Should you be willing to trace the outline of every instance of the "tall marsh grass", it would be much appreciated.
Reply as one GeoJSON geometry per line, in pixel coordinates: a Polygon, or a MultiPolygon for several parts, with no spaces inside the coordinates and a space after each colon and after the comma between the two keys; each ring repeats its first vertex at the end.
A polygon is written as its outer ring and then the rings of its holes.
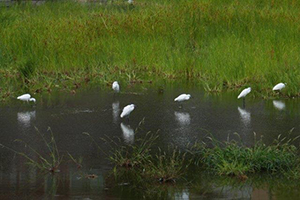
{"type": "Polygon", "coordinates": [[[20,89],[34,91],[50,87],[71,87],[74,83],[89,80],[94,83],[104,84],[116,79],[126,81],[134,79],[145,80],[151,80],[155,78],[182,79],[189,79],[198,80],[200,85],[209,91],[239,90],[246,86],[252,86],[255,91],[264,96],[270,96],[274,95],[271,90],[272,86],[279,82],[284,82],[289,85],[282,93],[286,96],[299,96],[300,70],[300,31],[298,23],[300,16],[300,2],[292,0],[276,1],[253,1],[249,0],[241,1],[202,0],[154,1],[135,1],[134,6],[130,6],[122,1],[115,1],[104,5],[96,4],[84,4],[71,1],[48,2],[40,6],[24,5],[16,5],[8,8],[2,7],[0,11],[0,69],[1,73],[0,82],[2,87],[9,87],[12,92],[20,89]]]}
{"type": "Polygon", "coordinates": [[[283,137],[280,135],[270,145],[266,145],[261,138],[256,141],[256,136],[254,133],[255,143],[251,148],[235,140],[229,140],[222,142],[216,140],[209,136],[208,138],[210,142],[206,142],[196,143],[193,147],[191,151],[195,158],[195,163],[221,175],[230,175],[242,177],[247,174],[256,173],[263,173],[261,172],[282,174],[289,175],[287,174],[299,173],[299,157],[297,148],[293,143],[300,137],[291,138],[290,135],[283,137]]]}

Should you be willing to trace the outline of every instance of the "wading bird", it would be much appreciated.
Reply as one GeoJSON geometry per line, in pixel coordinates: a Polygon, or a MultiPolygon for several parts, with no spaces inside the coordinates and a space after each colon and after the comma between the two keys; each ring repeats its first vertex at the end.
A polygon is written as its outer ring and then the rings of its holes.
{"type": "Polygon", "coordinates": [[[182,94],[180,95],[174,99],[174,101],[178,102],[182,103],[181,102],[189,100],[191,97],[191,95],[189,94],[182,94]]]}
{"type": "Polygon", "coordinates": [[[129,5],[130,4],[133,4],[133,0],[128,0],[129,5]]]}
{"type": "Polygon", "coordinates": [[[128,117],[128,121],[129,120],[129,116],[131,112],[135,109],[136,106],[133,104],[129,104],[131,105],[128,105],[124,107],[122,112],[120,116],[121,118],[128,117]]]}
{"type": "Polygon", "coordinates": [[[237,99],[238,97],[238,99],[243,98],[243,107],[245,107],[245,98],[251,91],[251,87],[249,87],[245,89],[238,95],[237,99]]]}
{"type": "Polygon", "coordinates": [[[114,81],[112,85],[112,89],[116,92],[119,92],[120,91],[120,87],[117,81],[114,81]]]}
{"type": "Polygon", "coordinates": [[[35,98],[31,98],[31,95],[29,94],[24,94],[22,95],[17,97],[18,100],[25,101],[29,102],[30,101],[36,102],[36,99],[35,98]]]}
{"type": "Polygon", "coordinates": [[[283,89],[283,87],[284,89],[286,85],[283,83],[279,83],[273,87],[273,91],[279,91],[283,89]]]}

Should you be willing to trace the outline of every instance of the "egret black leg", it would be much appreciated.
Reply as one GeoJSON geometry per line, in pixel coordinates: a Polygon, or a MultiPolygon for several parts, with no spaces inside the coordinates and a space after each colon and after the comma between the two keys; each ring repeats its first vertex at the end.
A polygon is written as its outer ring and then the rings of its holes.
{"type": "Polygon", "coordinates": [[[245,98],[243,98],[243,107],[244,109],[246,105],[245,101],[245,98]]]}

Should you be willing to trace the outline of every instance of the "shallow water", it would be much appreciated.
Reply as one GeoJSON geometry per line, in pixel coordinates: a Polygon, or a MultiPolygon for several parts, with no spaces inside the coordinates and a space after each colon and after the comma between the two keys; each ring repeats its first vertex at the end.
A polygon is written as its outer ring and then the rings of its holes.
{"type": "MultiPolygon", "coordinates": [[[[114,95],[113,93],[96,90],[83,91],[74,95],[65,94],[61,93],[37,97],[37,104],[35,105],[14,101],[9,105],[2,106],[0,114],[0,143],[15,149],[23,150],[24,145],[14,142],[15,139],[21,139],[40,151],[45,151],[45,145],[35,129],[36,126],[41,133],[48,134],[47,130],[50,126],[61,152],[70,152],[74,157],[83,157],[84,168],[88,174],[97,174],[97,179],[90,179],[78,174],[76,167],[70,166],[64,166],[59,174],[42,176],[36,170],[29,170],[25,164],[25,159],[3,148],[0,151],[1,164],[0,183],[1,194],[0,199],[11,199],[12,197],[39,198],[53,197],[59,199],[95,199],[99,198],[116,199],[130,199],[151,198],[131,189],[125,185],[115,189],[107,188],[104,177],[111,167],[104,155],[98,152],[90,137],[81,133],[86,132],[96,139],[107,136],[111,138],[118,137],[126,143],[134,143],[135,139],[149,131],[155,132],[159,130],[159,140],[157,145],[163,148],[171,144],[183,148],[188,144],[204,138],[210,134],[219,140],[226,140],[227,138],[238,139],[233,133],[238,133],[243,142],[250,145],[254,142],[254,131],[259,138],[263,134],[265,143],[272,142],[279,134],[286,135],[293,128],[292,136],[300,135],[300,99],[288,99],[266,100],[247,98],[245,108],[241,100],[236,99],[237,93],[228,93],[220,95],[214,95],[206,93],[195,88],[186,86],[180,90],[177,84],[162,89],[141,87],[127,88],[127,92],[114,95]],[[129,120],[119,118],[122,108],[132,102],[138,106],[132,113],[129,120]],[[179,105],[172,100],[183,92],[192,94],[192,99],[179,105]],[[145,122],[139,126],[140,121],[145,122]],[[136,193],[140,195],[132,195],[136,193]]],[[[212,184],[207,193],[199,192],[204,188],[187,187],[166,187],[158,198],[167,199],[284,199],[289,195],[294,200],[299,196],[299,187],[295,185],[289,187],[291,191],[287,193],[278,191],[285,191],[286,184],[276,180],[276,187],[270,184],[271,179],[256,187],[257,179],[241,184],[211,182],[209,178],[202,186],[212,184]]],[[[103,146],[103,151],[109,151],[108,147],[103,146]]]]}

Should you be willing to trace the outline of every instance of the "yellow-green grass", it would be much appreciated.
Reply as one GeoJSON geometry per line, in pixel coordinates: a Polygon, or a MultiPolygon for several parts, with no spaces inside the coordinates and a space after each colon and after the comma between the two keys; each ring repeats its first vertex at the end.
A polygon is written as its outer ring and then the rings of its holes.
{"type": "Polygon", "coordinates": [[[273,96],[272,87],[279,82],[287,82],[287,88],[282,92],[286,96],[300,96],[300,2],[295,0],[276,1],[272,0],[247,0],[243,1],[231,0],[224,1],[218,0],[137,1],[133,5],[129,5],[124,1],[116,1],[106,4],[85,4],[68,1],[48,2],[40,6],[24,5],[16,5],[8,8],[2,7],[0,11],[0,85],[3,98],[22,90],[32,92],[57,88],[72,88],[76,84],[87,82],[104,85],[116,79],[124,81],[141,80],[176,79],[197,81],[208,91],[240,90],[244,87],[250,86],[262,96],[273,96]]]}

